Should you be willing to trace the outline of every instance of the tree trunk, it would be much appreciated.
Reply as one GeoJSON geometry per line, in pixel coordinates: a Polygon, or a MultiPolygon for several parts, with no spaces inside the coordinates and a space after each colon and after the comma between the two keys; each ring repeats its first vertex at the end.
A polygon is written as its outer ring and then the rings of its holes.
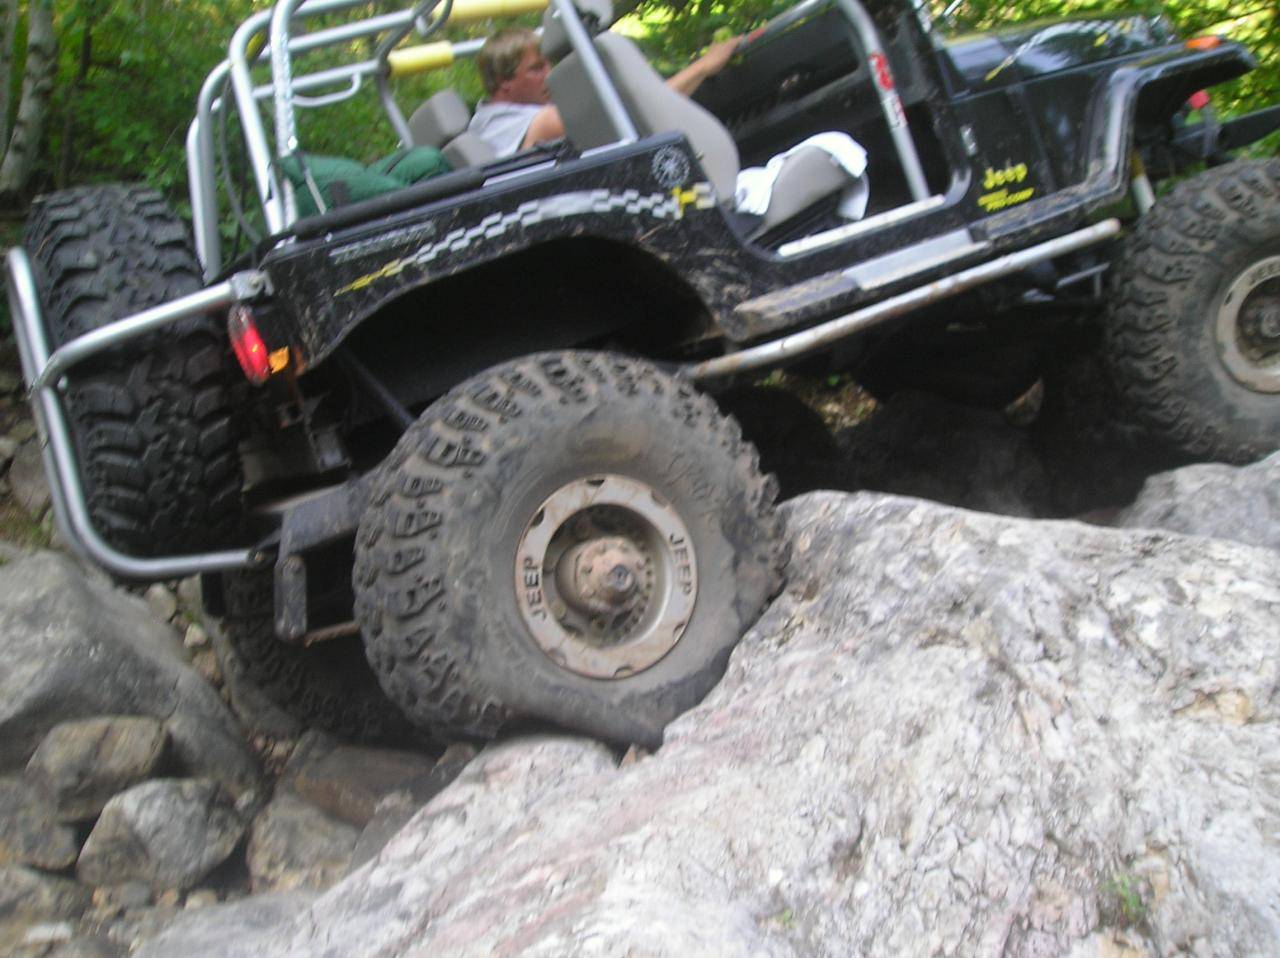
{"type": "Polygon", "coordinates": [[[8,144],[10,132],[11,83],[11,78],[17,29],[18,11],[18,0],[4,0],[3,9],[3,26],[0,35],[0,144],[8,144]]]}
{"type": "Polygon", "coordinates": [[[57,42],[53,27],[52,0],[31,0],[29,5],[27,55],[20,102],[12,133],[0,170],[0,197],[11,199],[19,197],[25,192],[32,174],[48,115],[57,64],[57,42]]]}

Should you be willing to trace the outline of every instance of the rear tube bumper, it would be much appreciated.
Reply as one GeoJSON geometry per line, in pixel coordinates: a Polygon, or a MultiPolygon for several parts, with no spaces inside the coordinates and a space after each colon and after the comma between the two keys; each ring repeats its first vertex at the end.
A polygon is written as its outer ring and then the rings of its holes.
{"type": "Polygon", "coordinates": [[[32,268],[25,250],[19,247],[8,252],[5,263],[12,321],[24,376],[41,443],[45,472],[50,484],[51,502],[58,531],[77,551],[116,576],[136,580],[160,580],[261,564],[267,558],[250,549],[145,558],[125,554],[108,544],[92,524],[74,443],[60,395],[60,383],[67,370],[97,353],[186,318],[226,306],[260,292],[266,279],[257,273],[244,274],[163,305],[126,317],[78,338],[50,353],[32,268]]]}

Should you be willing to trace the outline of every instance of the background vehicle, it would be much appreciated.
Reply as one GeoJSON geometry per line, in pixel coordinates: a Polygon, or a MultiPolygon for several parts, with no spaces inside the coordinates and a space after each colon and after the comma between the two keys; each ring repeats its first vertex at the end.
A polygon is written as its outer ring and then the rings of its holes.
{"type": "Polygon", "coordinates": [[[395,77],[473,52],[475,43],[400,46],[410,33],[494,9],[457,0],[301,32],[310,18],[357,8],[353,0],[284,0],[245,23],[203,90],[189,139],[196,258],[181,226],[153,193],[120,186],[45,197],[7,265],[23,361],[48,436],[47,463],[65,536],[118,576],[143,579],[206,573],[206,592],[267,684],[302,712],[351,732],[374,732],[391,722],[363,668],[359,640],[380,686],[414,722],[442,735],[490,735],[514,716],[532,716],[621,741],[659,742],[663,726],[715,683],[735,642],[780,584],[786,557],[769,481],[737,425],[705,394],[808,356],[851,369],[879,394],[919,383],[1003,403],[1030,385],[1062,319],[1109,300],[1101,329],[1131,405],[1168,439],[1195,453],[1243,460],[1280,445],[1280,161],[1239,161],[1209,169],[1156,200],[1151,182],[1280,127],[1280,108],[1224,124],[1186,121],[1198,91],[1251,69],[1248,51],[1213,37],[1183,43],[1159,19],[1135,15],[1017,26],[989,36],[951,36],[920,8],[865,7],[855,0],[806,0],[749,36],[732,66],[688,101],[669,91],[626,38],[607,31],[609,7],[551,0],[542,41],[560,60],[549,81],[568,139],[494,162],[466,138],[464,113],[445,95],[406,118],[394,97],[395,77]],[[406,148],[372,168],[301,152],[295,110],[372,79],[406,148]],[[870,205],[859,219],[839,212],[853,181],[820,150],[798,149],[783,164],[764,215],[744,216],[732,204],[736,173],[827,129],[849,132],[869,150],[870,205]],[[234,184],[218,180],[222,122],[236,111],[265,233],[249,252],[228,256],[218,231],[221,204],[236,205],[234,184]],[[301,74],[293,59],[375,37],[373,59],[301,74]]]}

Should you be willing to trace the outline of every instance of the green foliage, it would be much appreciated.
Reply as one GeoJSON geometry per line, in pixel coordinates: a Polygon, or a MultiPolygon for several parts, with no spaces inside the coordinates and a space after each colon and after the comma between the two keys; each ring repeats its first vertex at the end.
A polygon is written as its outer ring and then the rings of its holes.
{"type": "MultiPolygon", "coordinates": [[[[204,77],[226,54],[228,41],[245,16],[269,6],[268,0],[55,0],[56,27],[60,43],[59,68],[45,148],[31,191],[110,179],[147,180],[182,203],[186,192],[185,138],[204,77]]],[[[1162,7],[1183,36],[1219,31],[1246,44],[1260,60],[1260,69],[1213,92],[1220,113],[1230,115],[1280,102],[1280,8],[1271,0],[1173,0],[1162,7]]],[[[661,72],[672,73],[689,62],[707,43],[754,28],[791,5],[794,0],[642,0],[619,28],[636,37],[661,72]]],[[[301,142],[308,151],[347,156],[367,164],[396,148],[395,136],[383,115],[371,80],[349,101],[324,109],[300,111],[301,142]]],[[[1152,0],[966,0],[960,13],[965,23],[981,28],[1009,21],[1139,7],[1155,9],[1152,0]]],[[[398,84],[397,95],[406,113],[433,91],[450,84],[474,103],[481,91],[472,63],[464,63],[398,84]]],[[[371,41],[354,41],[344,49],[311,53],[300,59],[299,67],[310,70],[372,56],[371,41]]],[[[487,34],[494,25],[483,23],[450,33],[454,39],[487,34]]],[[[370,13],[402,8],[401,4],[388,0],[367,4],[370,13]]],[[[20,79],[23,56],[19,42],[13,72],[20,79]]],[[[334,16],[333,23],[350,20],[349,13],[334,16]]],[[[945,6],[944,0],[932,0],[935,10],[945,6]]]]}
{"type": "Polygon", "coordinates": [[[1120,927],[1139,927],[1146,920],[1148,909],[1142,893],[1145,889],[1142,881],[1130,874],[1122,873],[1117,875],[1102,888],[1105,897],[1103,902],[1104,910],[1110,912],[1111,919],[1120,927]]]}

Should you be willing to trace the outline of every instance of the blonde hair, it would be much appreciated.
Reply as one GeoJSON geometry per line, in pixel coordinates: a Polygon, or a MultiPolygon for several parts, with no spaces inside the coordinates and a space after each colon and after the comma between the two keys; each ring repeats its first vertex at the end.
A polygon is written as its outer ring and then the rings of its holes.
{"type": "Polygon", "coordinates": [[[538,39],[534,31],[523,27],[512,27],[501,30],[488,38],[477,56],[477,66],[486,92],[492,96],[504,81],[513,77],[527,50],[532,47],[536,49],[538,39]]]}

